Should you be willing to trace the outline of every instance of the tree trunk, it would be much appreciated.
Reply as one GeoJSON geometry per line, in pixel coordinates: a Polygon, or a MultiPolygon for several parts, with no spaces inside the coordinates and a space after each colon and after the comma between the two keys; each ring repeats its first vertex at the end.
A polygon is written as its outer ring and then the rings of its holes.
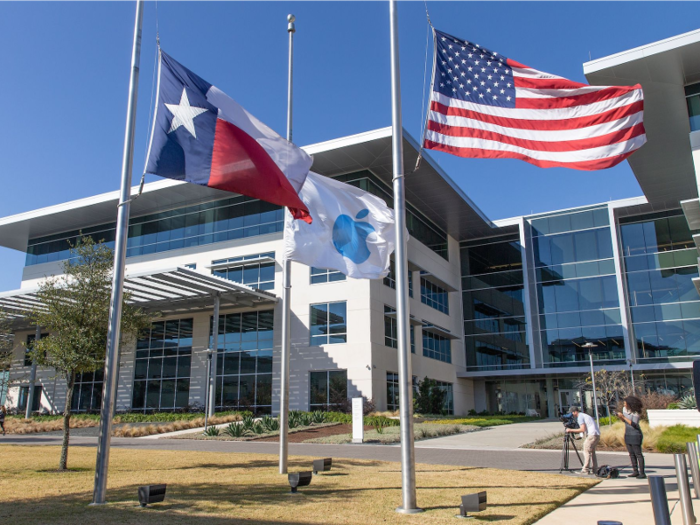
{"type": "Polygon", "coordinates": [[[59,466],[59,470],[67,470],[67,460],[69,441],[72,397],[75,381],[76,374],[73,372],[67,379],[67,386],[63,425],[63,437],[61,453],[59,466]]]}

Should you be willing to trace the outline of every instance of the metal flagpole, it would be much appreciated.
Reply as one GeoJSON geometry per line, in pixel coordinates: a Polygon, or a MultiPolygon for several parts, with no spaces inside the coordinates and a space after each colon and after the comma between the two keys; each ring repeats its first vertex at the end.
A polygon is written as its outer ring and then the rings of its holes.
{"type": "MultiPolygon", "coordinates": [[[[27,404],[25,412],[25,418],[28,419],[31,417],[32,409],[34,402],[34,393],[36,382],[36,377],[37,367],[36,360],[32,358],[32,363],[30,373],[29,388],[27,398],[27,404]]],[[[41,327],[37,324],[35,331],[35,337],[34,342],[36,343],[41,337],[41,327]]]]}
{"type": "MultiPolygon", "coordinates": [[[[287,473],[288,451],[288,423],[289,401],[289,376],[291,341],[291,261],[285,257],[283,264],[283,306],[282,329],[280,402],[280,412],[279,416],[280,432],[279,473],[283,474],[287,473]]],[[[295,16],[291,14],[287,16],[288,23],[289,47],[287,131],[287,140],[292,142],[292,100],[293,86],[292,82],[293,76],[293,36],[295,32],[295,16]]]]}
{"type": "Polygon", "coordinates": [[[406,240],[404,234],[406,227],[406,213],[404,185],[403,146],[401,107],[397,9],[396,0],[390,0],[392,112],[393,191],[394,199],[394,212],[396,224],[396,246],[395,257],[397,328],[399,376],[402,483],[402,505],[396,509],[397,512],[409,514],[423,512],[417,507],[416,496],[415,463],[414,449],[412,373],[409,346],[408,269],[406,240]]]}
{"type": "Polygon", "coordinates": [[[208,417],[214,416],[216,403],[216,384],[217,366],[219,321],[220,315],[220,294],[218,291],[214,296],[214,307],[212,323],[212,344],[211,349],[213,354],[210,358],[210,362],[209,373],[207,377],[207,385],[209,390],[208,397],[208,404],[207,411],[208,417]]]}
{"type": "Polygon", "coordinates": [[[137,0],[131,65],[131,69],[121,179],[120,201],[117,210],[117,224],[116,229],[113,284],[111,298],[108,335],[104,373],[104,382],[94,487],[93,504],[104,504],[107,480],[113,414],[117,387],[118,363],[118,349],[120,337],[121,311],[123,296],[123,286],[125,267],[126,244],[130,209],[130,194],[132,175],[134,133],[136,116],[143,10],[143,0],[137,0]]]}

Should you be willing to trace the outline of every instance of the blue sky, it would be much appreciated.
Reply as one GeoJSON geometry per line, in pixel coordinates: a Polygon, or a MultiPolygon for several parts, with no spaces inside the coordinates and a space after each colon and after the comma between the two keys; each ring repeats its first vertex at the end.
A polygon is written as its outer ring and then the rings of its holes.
{"type": "MultiPolygon", "coordinates": [[[[283,136],[286,128],[287,13],[296,14],[294,106],[294,141],[300,146],[391,125],[388,2],[158,2],[148,2],[145,7],[134,169],[135,183],[143,170],[153,86],[156,20],[163,50],[229,95],[283,136]]],[[[119,187],[135,4],[131,2],[0,2],[0,64],[0,100],[4,101],[0,129],[0,217],[117,189],[119,187]]],[[[432,22],[440,30],[478,43],[532,67],[585,83],[582,63],[695,29],[700,16],[699,2],[427,2],[432,22]]],[[[607,171],[590,173],[561,169],[540,169],[520,161],[463,159],[433,152],[434,158],[490,218],[495,219],[640,195],[640,189],[626,163],[607,171]]],[[[418,139],[424,110],[424,72],[427,28],[424,2],[399,2],[399,16],[404,128],[418,139]]],[[[0,291],[19,288],[24,254],[2,248],[0,252],[0,291]]]]}

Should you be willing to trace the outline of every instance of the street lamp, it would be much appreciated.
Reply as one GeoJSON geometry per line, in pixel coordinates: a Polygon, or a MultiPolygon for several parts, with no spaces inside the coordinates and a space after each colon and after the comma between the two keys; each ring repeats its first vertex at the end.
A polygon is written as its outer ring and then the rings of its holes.
{"type": "Polygon", "coordinates": [[[589,352],[590,365],[592,382],[594,403],[595,410],[596,422],[599,427],[599,418],[597,398],[595,380],[594,372],[593,363],[592,349],[599,346],[595,344],[590,342],[588,342],[583,345],[583,348],[587,348],[589,352]]]}
{"type": "Polygon", "coordinates": [[[206,375],[207,379],[205,391],[205,433],[208,428],[208,424],[209,404],[212,400],[210,398],[211,372],[212,365],[212,361],[214,350],[209,348],[204,351],[207,355],[207,373],[206,375]]]}
{"type": "Polygon", "coordinates": [[[633,371],[633,362],[630,358],[629,363],[631,380],[632,392],[633,395],[636,395],[636,391],[635,386],[633,371]]]}

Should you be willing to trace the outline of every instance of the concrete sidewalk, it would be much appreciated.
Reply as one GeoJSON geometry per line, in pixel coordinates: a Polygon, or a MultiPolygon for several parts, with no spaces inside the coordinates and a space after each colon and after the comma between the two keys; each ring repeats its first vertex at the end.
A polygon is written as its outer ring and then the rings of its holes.
{"type": "MultiPolygon", "coordinates": [[[[628,466],[622,473],[620,478],[605,480],[552,512],[537,522],[536,525],[561,525],[565,523],[593,525],[603,520],[617,521],[625,525],[655,525],[648,481],[625,477],[630,471],[628,466]]],[[[645,456],[647,463],[654,465],[647,470],[648,475],[664,476],[665,480],[672,525],[682,525],[683,523],[673,459],[673,455],[649,454],[645,456]]],[[[700,500],[692,499],[696,517],[700,515],[700,500]]],[[[691,495],[694,495],[691,481],[691,495]]]]}

